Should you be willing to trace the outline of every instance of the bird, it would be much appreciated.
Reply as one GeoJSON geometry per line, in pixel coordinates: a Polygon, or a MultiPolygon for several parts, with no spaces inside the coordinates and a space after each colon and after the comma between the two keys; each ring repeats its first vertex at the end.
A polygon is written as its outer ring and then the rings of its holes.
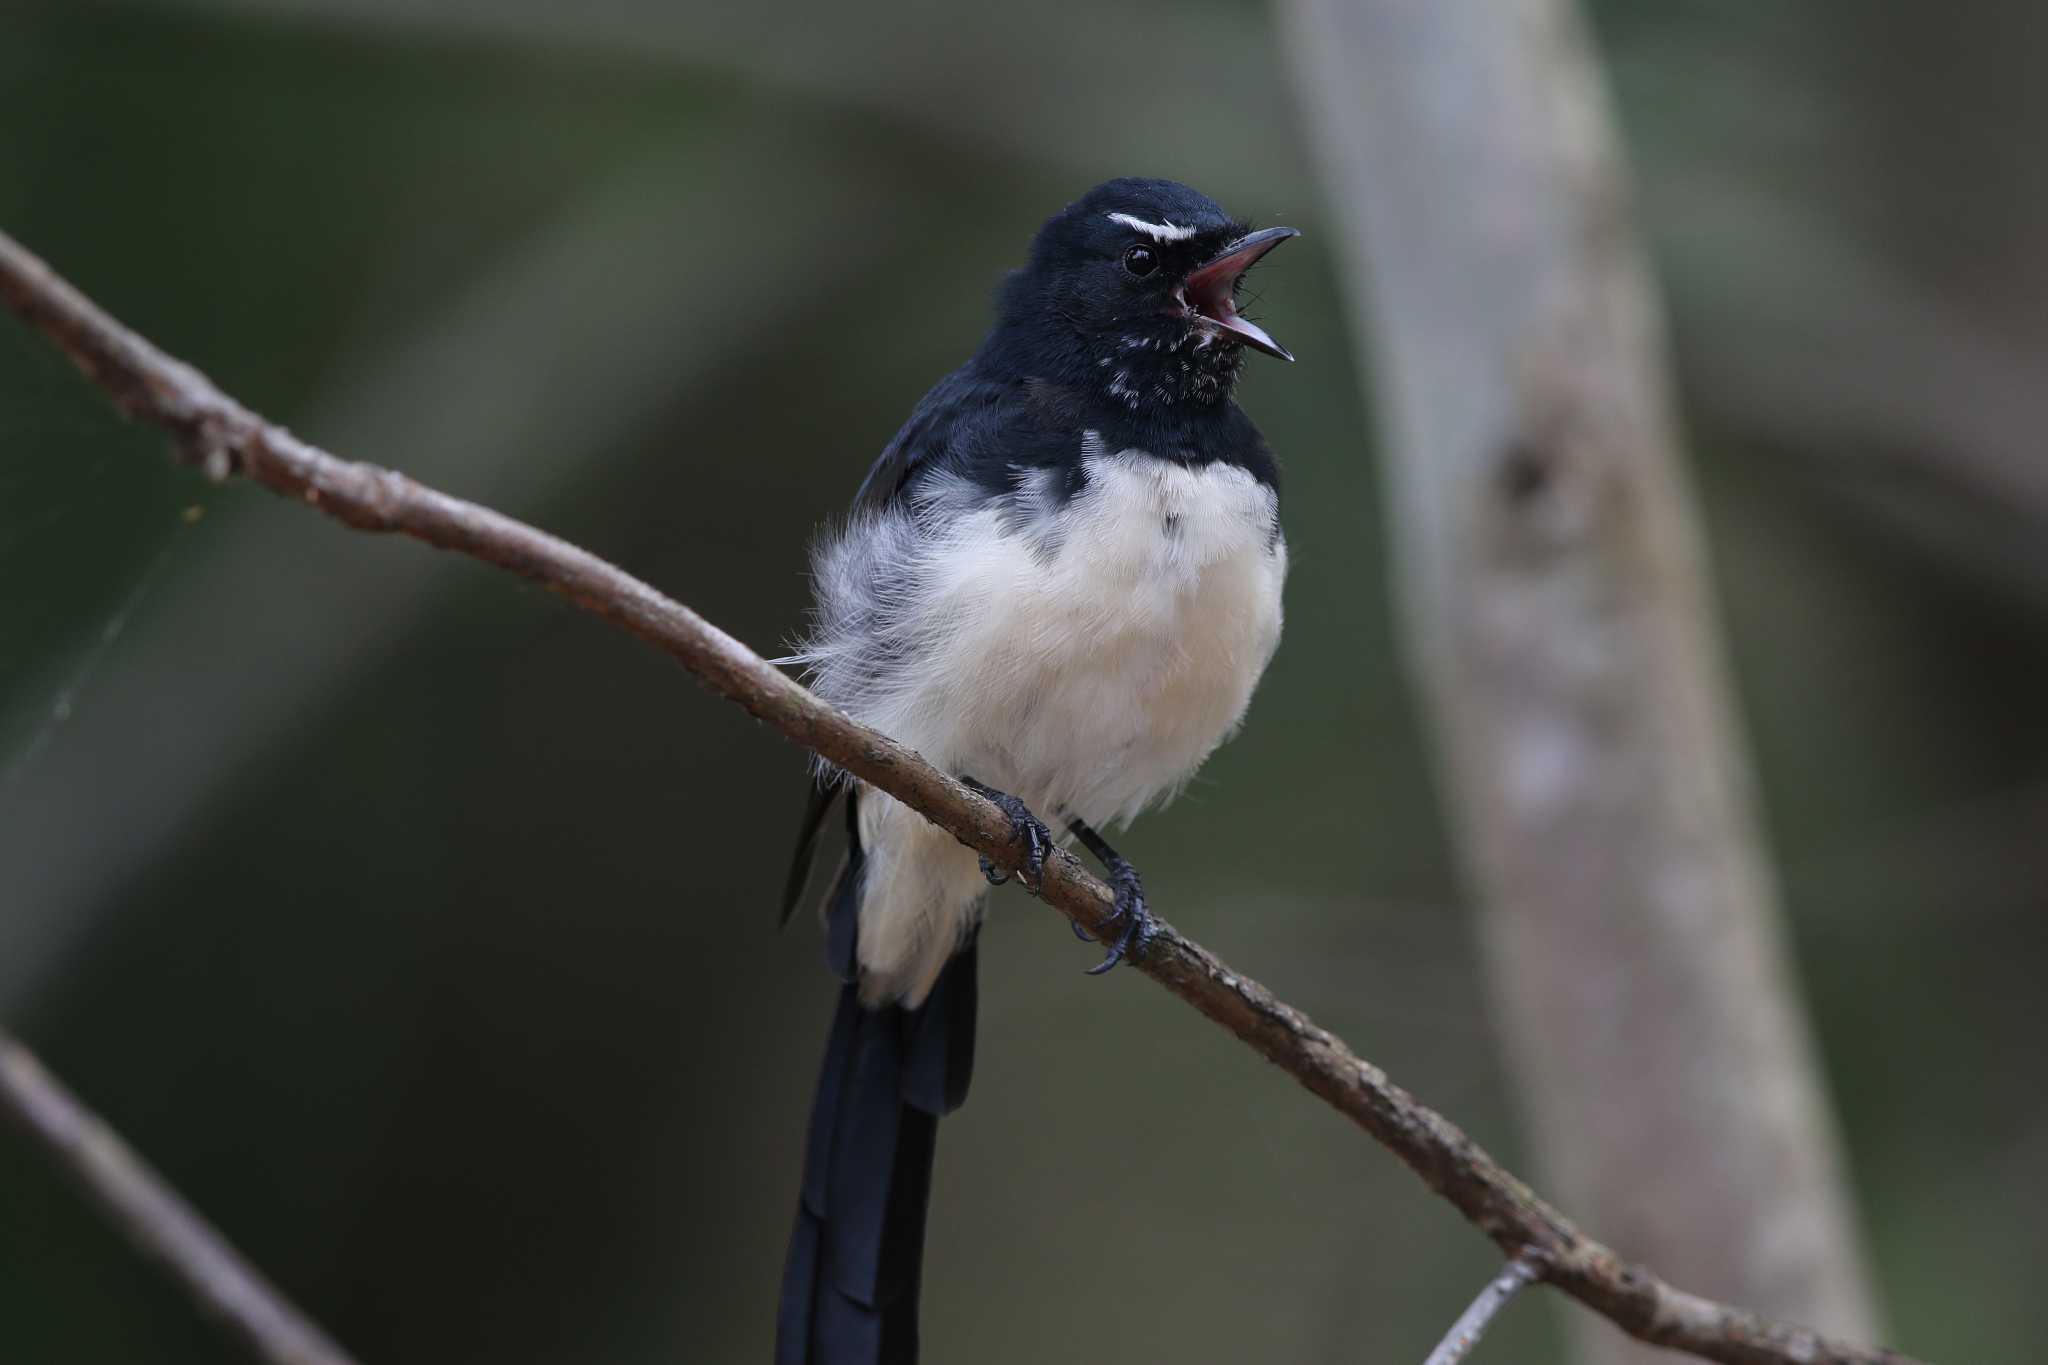
{"type": "MultiPolygon", "coordinates": [[[[998,804],[1028,855],[1014,875],[1032,889],[1052,848],[1075,839],[1101,862],[1117,897],[1097,974],[1143,954],[1156,926],[1137,871],[1102,835],[1174,795],[1240,723],[1281,635],[1287,557],[1274,455],[1232,394],[1247,352],[1294,358],[1238,306],[1245,273],[1296,229],[1252,229],[1196,190],[1167,179],[1119,178],[1097,186],[1047,219],[996,293],[994,323],[970,359],[931,388],[867,472],[848,514],[813,545],[811,623],[787,658],[826,701],[915,750],[998,804]]],[[[923,1241],[938,1120],[966,1099],[975,1045],[977,934],[989,888],[1010,875],[882,792],[822,765],[814,778],[781,907],[784,923],[803,900],[823,834],[843,801],[848,850],[823,899],[827,961],[842,985],[810,1116],[796,1221],[784,1270],[776,1333],[777,1365],[906,1365],[917,1360],[923,1241]]]]}

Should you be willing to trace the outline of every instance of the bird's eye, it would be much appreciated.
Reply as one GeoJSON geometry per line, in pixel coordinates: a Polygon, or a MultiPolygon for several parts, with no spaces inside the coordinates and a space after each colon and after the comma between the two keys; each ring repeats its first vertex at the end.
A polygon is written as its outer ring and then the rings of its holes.
{"type": "Polygon", "coordinates": [[[1122,258],[1123,267],[1132,275],[1142,277],[1153,273],[1157,268],[1159,263],[1157,254],[1152,248],[1142,245],[1133,245],[1124,252],[1122,258]]]}

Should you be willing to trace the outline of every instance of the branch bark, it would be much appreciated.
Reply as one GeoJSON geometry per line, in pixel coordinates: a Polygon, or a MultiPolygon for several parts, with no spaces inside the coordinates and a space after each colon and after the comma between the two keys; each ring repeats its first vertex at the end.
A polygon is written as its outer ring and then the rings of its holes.
{"type": "Polygon", "coordinates": [[[138,1249],[162,1263],[197,1302],[223,1321],[268,1365],[354,1365],[350,1357],[285,1298],[106,1125],[44,1069],[28,1048],[0,1029],[0,1112],[56,1157],[60,1165],[138,1249]]]}
{"type": "MultiPolygon", "coordinates": [[[[1025,853],[1000,809],[909,750],[833,709],[696,613],[592,554],[506,516],[421,485],[394,471],[334,457],[245,409],[200,374],[124,328],[4,233],[0,233],[0,298],[60,348],[129,415],[169,431],[179,457],[222,479],[238,474],[359,530],[398,533],[496,565],[541,584],[665,651],[708,686],[805,747],[903,802],[1004,868],[1015,869],[1025,853]]],[[[1735,1365],[1915,1365],[1895,1352],[1851,1344],[1680,1291],[1587,1237],[1450,1122],[1272,993],[1165,924],[1138,969],[1280,1067],[1383,1145],[1507,1254],[1539,1266],[1542,1278],[1644,1340],[1735,1365]]],[[[1112,891],[1068,852],[1056,851],[1045,864],[1042,897],[1082,927],[1102,937],[1115,902],[1112,891]]]]}
{"type": "MultiPolygon", "coordinates": [[[[1789,967],[1720,650],[1709,579],[1671,416],[1660,318],[1630,216],[1628,186],[1590,45],[1574,0],[1293,0],[1282,9],[1335,215],[1359,331],[1372,339],[1409,652],[1431,715],[1515,1080],[1547,1182],[1624,1248],[1728,1298],[1865,1337],[1876,1322],[1832,1121],[1789,967]]],[[[1609,1334],[1581,1340],[1591,1359],[1635,1362],[1645,1355],[1609,1334]]]]}

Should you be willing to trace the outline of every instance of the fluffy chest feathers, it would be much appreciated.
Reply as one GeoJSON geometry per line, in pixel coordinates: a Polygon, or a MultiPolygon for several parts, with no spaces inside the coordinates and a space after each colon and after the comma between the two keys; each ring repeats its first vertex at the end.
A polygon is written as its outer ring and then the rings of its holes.
{"type": "Polygon", "coordinates": [[[1061,813],[1101,824],[1125,819],[1176,789],[1236,726],[1278,641],[1286,560],[1274,490],[1234,464],[1184,465],[1133,450],[1109,451],[1092,432],[1083,443],[1082,486],[1069,497],[1059,497],[1058,470],[1035,470],[999,496],[943,475],[852,526],[819,555],[820,625],[804,654],[824,695],[947,768],[1015,793],[1049,818],[1061,813]]]}

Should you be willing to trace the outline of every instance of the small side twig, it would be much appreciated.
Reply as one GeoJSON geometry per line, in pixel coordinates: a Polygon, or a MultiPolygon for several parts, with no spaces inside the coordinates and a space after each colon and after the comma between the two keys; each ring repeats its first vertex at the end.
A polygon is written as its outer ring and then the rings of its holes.
{"type": "Polygon", "coordinates": [[[49,1073],[24,1045],[0,1030],[0,1113],[55,1156],[64,1170],[139,1250],[158,1261],[268,1365],[354,1365],[350,1357],[259,1273],[114,1132],[49,1073]]]}
{"type": "Polygon", "coordinates": [[[1427,1358],[1424,1365],[1459,1365],[1481,1338],[1493,1320],[1521,1290],[1539,1279],[1540,1265],[1535,1257],[1525,1254],[1512,1258],[1478,1295],[1427,1358]]]}
{"type": "MultiPolygon", "coordinates": [[[[695,612],[600,557],[496,511],[429,488],[393,470],[337,457],[270,423],[115,320],[5,233],[0,233],[0,300],[46,336],[128,414],[171,432],[179,455],[217,477],[240,475],[359,531],[402,534],[524,576],[663,650],[707,685],[800,745],[908,806],[1005,870],[1018,869],[1027,852],[1003,810],[886,736],[838,711],[695,612]]],[[[1582,1232],[1445,1116],[1424,1104],[1306,1015],[1163,922],[1137,969],[1251,1047],[1371,1136],[1511,1257],[1540,1257],[1541,1278],[1643,1341],[1732,1365],[1914,1365],[1907,1356],[1842,1340],[1684,1292],[1582,1232]]],[[[1045,861],[1041,898],[1100,939],[1111,930],[1115,893],[1070,853],[1058,849],[1045,861]]]]}

